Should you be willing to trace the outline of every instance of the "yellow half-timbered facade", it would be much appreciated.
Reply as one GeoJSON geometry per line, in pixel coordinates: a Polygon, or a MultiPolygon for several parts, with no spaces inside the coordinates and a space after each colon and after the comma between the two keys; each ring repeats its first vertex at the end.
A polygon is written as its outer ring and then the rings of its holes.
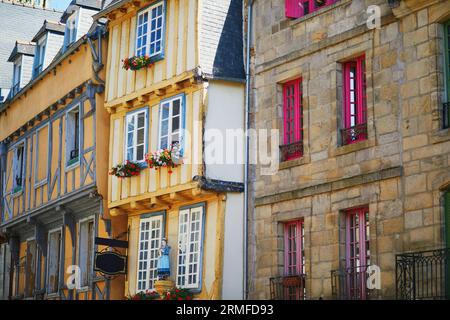
{"type": "Polygon", "coordinates": [[[22,56],[31,57],[31,65],[24,65],[26,59],[22,59],[21,72],[28,68],[32,71],[31,80],[12,92],[0,110],[1,234],[6,243],[2,244],[2,250],[9,264],[4,266],[3,293],[6,299],[122,299],[124,276],[120,276],[111,281],[94,272],[94,253],[105,248],[96,244],[95,237],[115,238],[126,229],[125,220],[121,231],[120,221],[116,219],[113,233],[106,199],[107,195],[109,116],[103,106],[106,50],[106,34],[101,23],[93,23],[93,15],[101,10],[101,1],[72,1],[58,23],[46,21],[32,42],[25,45],[19,41],[11,56],[12,63],[22,56]]]}
{"type": "Polygon", "coordinates": [[[110,113],[109,168],[128,162],[137,163],[141,169],[138,176],[124,177],[110,176],[108,184],[108,206],[113,220],[126,218],[128,226],[128,270],[124,292],[127,297],[146,290],[154,290],[158,275],[158,257],[162,239],[167,239],[170,250],[170,279],[176,287],[191,290],[198,299],[240,299],[243,295],[243,207],[244,151],[242,135],[236,135],[233,161],[213,160],[215,154],[229,155],[225,140],[227,128],[238,132],[244,128],[244,69],[242,55],[242,1],[165,0],[161,1],[114,1],[95,18],[107,18],[109,39],[106,70],[105,108],[110,113]],[[176,145],[180,159],[175,166],[152,166],[146,159],[159,150],[168,150],[176,145]],[[135,57],[143,58],[151,64],[140,68],[133,68],[132,62],[135,57]]]}

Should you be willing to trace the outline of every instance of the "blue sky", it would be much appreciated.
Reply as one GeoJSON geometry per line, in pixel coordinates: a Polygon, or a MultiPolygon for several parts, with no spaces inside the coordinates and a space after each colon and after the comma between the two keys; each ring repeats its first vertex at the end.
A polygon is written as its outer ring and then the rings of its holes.
{"type": "Polygon", "coordinates": [[[63,11],[67,8],[68,4],[72,1],[70,0],[47,0],[49,7],[54,8],[58,10],[63,11]]]}

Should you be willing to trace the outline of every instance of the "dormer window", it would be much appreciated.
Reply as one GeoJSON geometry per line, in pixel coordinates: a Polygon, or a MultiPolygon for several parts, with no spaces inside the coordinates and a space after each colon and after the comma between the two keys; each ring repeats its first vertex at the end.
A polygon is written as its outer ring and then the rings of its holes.
{"type": "Polygon", "coordinates": [[[67,47],[72,43],[76,41],[77,37],[77,18],[78,14],[77,12],[73,14],[67,19],[66,25],[65,38],[66,36],[65,42],[67,47]]]}
{"type": "Polygon", "coordinates": [[[44,38],[40,39],[38,43],[36,48],[35,59],[33,74],[35,78],[43,69],[45,58],[45,52],[47,40],[47,37],[42,37],[44,38]]]}
{"type": "Polygon", "coordinates": [[[21,84],[22,66],[22,59],[20,58],[16,60],[16,61],[14,64],[13,79],[12,94],[14,95],[20,91],[21,84]]]}

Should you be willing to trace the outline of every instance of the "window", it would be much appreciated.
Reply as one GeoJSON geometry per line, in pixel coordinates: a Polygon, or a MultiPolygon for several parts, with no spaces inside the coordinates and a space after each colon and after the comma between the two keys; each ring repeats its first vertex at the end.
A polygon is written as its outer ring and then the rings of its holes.
{"type": "Polygon", "coordinates": [[[24,177],[24,149],[25,151],[24,143],[21,143],[16,147],[14,151],[13,166],[13,174],[14,178],[13,183],[13,193],[17,192],[23,189],[24,177]]]}
{"type": "Polygon", "coordinates": [[[91,279],[91,275],[93,271],[93,265],[94,243],[94,221],[91,219],[87,220],[79,222],[79,234],[78,263],[80,268],[81,274],[81,287],[88,287],[91,279]]]}
{"type": "Polygon", "coordinates": [[[35,78],[43,69],[45,58],[46,38],[45,36],[43,39],[39,40],[36,50],[34,64],[34,68],[33,72],[35,78]]]}
{"type": "Polygon", "coordinates": [[[15,62],[13,72],[13,80],[12,95],[13,95],[17,94],[20,90],[21,86],[21,74],[22,68],[21,61],[20,59],[15,62]]]}
{"type": "Polygon", "coordinates": [[[445,85],[446,90],[447,102],[446,100],[443,106],[443,128],[445,129],[450,127],[450,20],[444,24],[444,48],[445,52],[444,54],[445,66],[444,71],[446,86],[445,85]]]}
{"type": "Polygon", "coordinates": [[[37,249],[36,242],[33,238],[33,240],[27,240],[26,250],[25,271],[25,297],[29,297],[33,296],[35,287],[36,273],[37,263],[37,249]]]}
{"type": "Polygon", "coordinates": [[[48,254],[47,252],[48,257],[47,268],[47,294],[57,293],[59,290],[59,276],[60,270],[61,248],[61,229],[49,232],[48,239],[48,254]]]}
{"type": "Polygon", "coordinates": [[[163,54],[164,23],[164,0],[146,9],[138,14],[137,21],[136,53],[137,56],[142,56],[146,55],[153,57],[163,54]]]}
{"type": "Polygon", "coordinates": [[[183,139],[184,119],[185,115],[184,96],[179,96],[165,100],[161,103],[160,108],[159,117],[160,115],[159,128],[159,148],[162,149],[169,148],[173,144],[178,142],[181,146],[181,149],[183,149],[183,139]]]}
{"type": "Polygon", "coordinates": [[[140,224],[140,236],[139,240],[138,257],[137,286],[137,292],[149,290],[154,290],[154,283],[157,278],[157,262],[159,254],[159,250],[164,231],[163,215],[159,214],[148,218],[141,219],[140,224]]]}
{"type": "Polygon", "coordinates": [[[75,164],[79,163],[80,145],[80,106],[78,105],[67,113],[66,136],[66,158],[67,168],[75,164]]]}
{"type": "Polygon", "coordinates": [[[304,226],[303,221],[294,221],[284,224],[284,236],[285,250],[284,254],[285,270],[285,276],[305,274],[304,247],[304,226]]]}
{"type": "Polygon", "coordinates": [[[367,293],[366,286],[366,274],[367,268],[370,264],[370,248],[369,241],[370,237],[369,216],[368,207],[364,207],[362,208],[352,209],[347,211],[345,216],[346,222],[346,283],[348,290],[347,294],[352,298],[364,299],[367,293]]]}
{"type": "Polygon", "coordinates": [[[65,43],[66,47],[67,47],[72,43],[76,41],[77,37],[77,20],[78,12],[76,12],[69,17],[66,22],[65,39],[65,43]]]}
{"type": "Polygon", "coordinates": [[[285,16],[289,18],[298,18],[318,10],[324,7],[331,5],[338,0],[285,0],[285,16]]]}
{"type": "Polygon", "coordinates": [[[302,156],[303,152],[303,119],[302,96],[301,79],[296,79],[283,85],[283,97],[284,101],[283,106],[284,140],[284,144],[281,149],[282,161],[291,160],[302,156]]]}
{"type": "Polygon", "coordinates": [[[147,147],[148,131],[148,112],[146,108],[127,114],[125,128],[126,132],[125,151],[125,159],[131,161],[139,162],[144,161],[147,147]]]}
{"type": "Polygon", "coordinates": [[[343,88],[344,92],[343,97],[344,101],[343,106],[343,128],[341,131],[342,144],[345,145],[368,139],[367,138],[367,123],[366,100],[366,89],[365,68],[364,55],[353,60],[347,62],[343,64],[343,88]]]}
{"type": "Polygon", "coordinates": [[[35,155],[34,171],[35,177],[35,187],[41,186],[47,182],[48,176],[49,166],[48,161],[50,154],[49,150],[50,142],[50,124],[46,124],[38,128],[35,137],[35,143],[33,148],[33,152],[35,155]]]}
{"type": "Polygon", "coordinates": [[[201,283],[202,250],[203,242],[204,216],[204,207],[202,206],[186,209],[181,209],[179,213],[179,235],[178,244],[179,244],[177,260],[177,272],[176,285],[181,288],[194,289],[200,289],[201,283]]]}

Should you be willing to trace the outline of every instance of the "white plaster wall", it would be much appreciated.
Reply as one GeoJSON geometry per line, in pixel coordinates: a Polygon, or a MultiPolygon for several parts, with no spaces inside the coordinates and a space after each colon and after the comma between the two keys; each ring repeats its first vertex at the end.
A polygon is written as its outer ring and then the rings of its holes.
{"type": "Polygon", "coordinates": [[[244,163],[245,137],[241,134],[240,138],[234,138],[234,145],[228,142],[233,139],[227,139],[227,130],[234,130],[239,129],[244,133],[244,115],[245,109],[244,100],[244,94],[245,88],[243,84],[231,82],[219,81],[210,81],[208,91],[207,109],[205,123],[205,152],[206,174],[207,178],[222,180],[226,181],[243,182],[244,176],[244,163]],[[222,137],[220,140],[219,136],[219,132],[222,137]]]}
{"type": "Polygon", "coordinates": [[[244,261],[243,256],[243,250],[244,236],[243,232],[244,222],[244,205],[243,207],[244,197],[243,193],[237,194],[228,193],[227,197],[225,213],[225,225],[224,248],[223,280],[222,291],[222,300],[239,300],[243,299],[243,284],[244,270],[243,265],[244,261]]]}

